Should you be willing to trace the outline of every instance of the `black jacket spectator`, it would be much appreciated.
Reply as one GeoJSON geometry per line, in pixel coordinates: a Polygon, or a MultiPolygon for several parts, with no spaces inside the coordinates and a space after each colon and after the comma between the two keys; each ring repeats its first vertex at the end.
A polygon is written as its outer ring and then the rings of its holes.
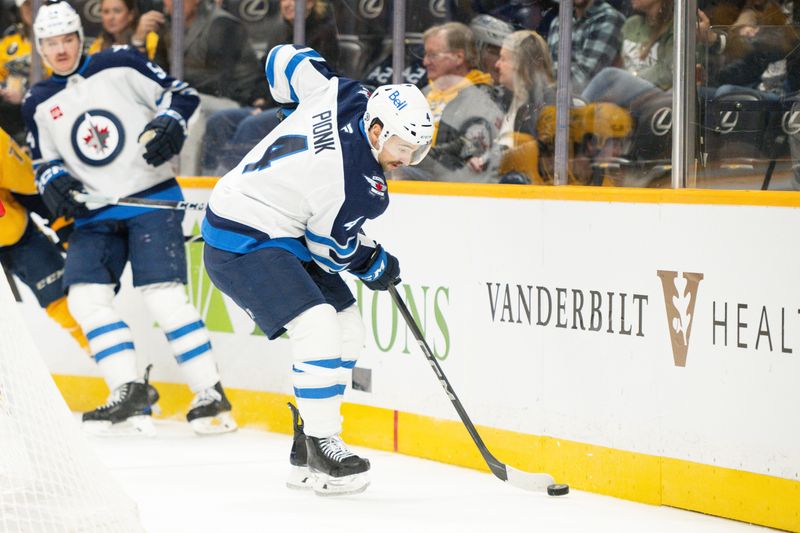
{"type": "MultiPolygon", "coordinates": [[[[328,3],[321,0],[317,0],[309,11],[306,21],[306,45],[320,53],[335,71],[338,67],[338,59],[339,53],[337,28],[332,7],[328,3]]],[[[282,44],[292,44],[294,39],[293,21],[286,20],[280,10],[276,10],[265,18],[263,33],[267,39],[265,50],[267,52],[277,45],[282,44]]]]}
{"type": "MultiPolygon", "coordinates": [[[[206,3],[201,0],[198,4],[196,13],[185,31],[184,54],[184,70],[183,79],[202,93],[231,99],[244,106],[250,105],[268,93],[267,83],[246,32],[240,21],[219,7],[206,3]]],[[[167,70],[169,69],[170,27],[166,24],[159,33],[159,43],[156,52],[156,61],[167,70]]]]}

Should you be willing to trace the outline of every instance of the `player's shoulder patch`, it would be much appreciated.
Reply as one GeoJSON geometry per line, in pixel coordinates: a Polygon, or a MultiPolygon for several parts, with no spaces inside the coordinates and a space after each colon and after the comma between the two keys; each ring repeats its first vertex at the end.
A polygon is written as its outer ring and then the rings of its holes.
{"type": "Polygon", "coordinates": [[[384,176],[376,174],[371,175],[363,174],[363,177],[369,185],[369,194],[380,199],[384,199],[386,195],[387,185],[384,176]]]}

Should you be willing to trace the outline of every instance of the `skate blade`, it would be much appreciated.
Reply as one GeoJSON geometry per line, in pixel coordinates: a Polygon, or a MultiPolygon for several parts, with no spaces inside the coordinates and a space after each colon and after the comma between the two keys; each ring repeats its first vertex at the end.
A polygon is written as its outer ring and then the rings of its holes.
{"type": "Polygon", "coordinates": [[[341,477],[333,477],[322,474],[317,474],[317,481],[313,488],[316,495],[325,497],[332,496],[339,496],[360,494],[366,490],[370,483],[369,476],[365,473],[360,473],[349,476],[341,477]]]}
{"type": "Polygon", "coordinates": [[[316,482],[316,476],[306,467],[296,466],[292,466],[286,482],[287,487],[294,490],[312,490],[316,482]]]}
{"type": "Polygon", "coordinates": [[[190,424],[195,433],[199,435],[209,435],[220,434],[235,431],[238,427],[230,412],[224,412],[212,417],[197,418],[191,421],[190,424]]]}
{"type": "Polygon", "coordinates": [[[91,435],[107,437],[128,436],[154,436],[156,432],[152,419],[149,415],[139,415],[130,417],[124,421],[114,424],[108,421],[86,421],[82,422],[82,427],[85,432],[91,435]]]}

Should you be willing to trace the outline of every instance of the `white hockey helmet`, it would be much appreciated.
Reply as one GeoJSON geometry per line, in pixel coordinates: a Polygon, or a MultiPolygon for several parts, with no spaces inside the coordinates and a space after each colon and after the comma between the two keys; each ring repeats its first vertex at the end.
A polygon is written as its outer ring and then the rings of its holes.
{"type": "Polygon", "coordinates": [[[480,47],[487,44],[498,47],[502,47],[505,38],[509,35],[514,32],[514,27],[510,24],[490,15],[482,14],[473,18],[470,22],[470,27],[474,34],[476,43],[480,47]]]}
{"type": "MultiPolygon", "coordinates": [[[[73,33],[77,33],[80,41],[80,49],[82,52],[84,41],[84,34],[82,24],[80,17],[77,13],[67,2],[62,0],[53,3],[49,3],[41,5],[38,11],[33,26],[37,49],[40,55],[42,55],[41,40],[46,38],[73,33]]],[[[80,53],[78,60],[80,60],[80,53]]]]}
{"type": "Polygon", "coordinates": [[[417,147],[410,156],[409,165],[415,165],[422,161],[429,151],[433,139],[434,127],[431,109],[424,95],[414,84],[392,84],[378,87],[372,94],[369,99],[363,121],[365,131],[368,131],[377,119],[382,126],[377,148],[371,147],[376,159],[392,136],[396,137],[417,147]]]}

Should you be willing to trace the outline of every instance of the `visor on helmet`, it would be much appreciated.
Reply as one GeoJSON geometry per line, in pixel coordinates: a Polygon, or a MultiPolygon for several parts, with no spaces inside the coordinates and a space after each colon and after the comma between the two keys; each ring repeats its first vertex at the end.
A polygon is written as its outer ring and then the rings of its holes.
{"type": "Polygon", "coordinates": [[[392,160],[401,162],[405,165],[416,165],[422,161],[429,151],[431,146],[429,143],[421,145],[406,141],[396,135],[391,135],[383,144],[382,149],[389,157],[392,160]]]}

